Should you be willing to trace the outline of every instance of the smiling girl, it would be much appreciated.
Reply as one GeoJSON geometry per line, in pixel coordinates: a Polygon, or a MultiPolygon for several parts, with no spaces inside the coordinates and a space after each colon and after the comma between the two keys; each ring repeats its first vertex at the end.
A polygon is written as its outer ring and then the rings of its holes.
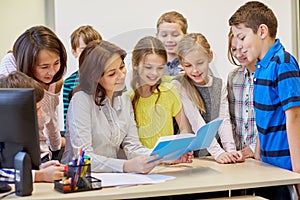
{"type": "Polygon", "coordinates": [[[153,148],[160,136],[174,135],[173,122],[173,118],[174,116],[181,132],[182,133],[191,132],[190,126],[184,113],[179,95],[175,86],[169,83],[162,82],[161,77],[163,76],[167,59],[167,53],[162,42],[154,37],[148,36],[139,40],[134,49],[132,55],[133,72],[132,85],[133,90],[131,94],[132,104],[134,109],[135,117],[138,127],[139,138],[143,145],[149,148],[153,148]]]}
{"type": "Polygon", "coordinates": [[[226,84],[219,78],[209,75],[209,63],[213,60],[213,55],[208,42],[202,34],[198,33],[192,33],[184,37],[179,43],[178,50],[179,59],[186,74],[180,75],[171,82],[176,85],[179,91],[185,113],[191,125],[194,132],[195,132],[203,125],[217,118],[223,119],[223,121],[218,132],[223,147],[225,151],[219,145],[215,139],[212,144],[208,149],[208,152],[220,163],[229,163],[241,161],[243,160],[242,154],[236,151],[229,115],[226,84]]]}
{"type": "Polygon", "coordinates": [[[39,126],[39,132],[41,155],[42,162],[46,162],[52,158],[52,155],[49,149],[49,146],[52,151],[59,151],[65,144],[65,139],[61,137],[58,122],[58,117],[56,111],[59,101],[59,93],[61,89],[63,81],[62,82],[62,77],[66,69],[67,56],[66,51],[64,46],[55,33],[48,28],[43,26],[34,26],[22,33],[18,38],[14,44],[12,52],[7,54],[2,60],[0,67],[0,73],[6,75],[13,71],[17,70],[22,72],[34,79],[44,88],[45,92],[41,108],[44,114],[41,120],[40,118],[41,126],[39,126]]]}
{"type": "Polygon", "coordinates": [[[228,60],[234,65],[239,67],[234,68],[228,75],[227,84],[228,94],[229,108],[231,120],[233,126],[233,130],[235,142],[238,150],[240,150],[245,158],[254,157],[255,150],[256,146],[257,128],[255,120],[254,106],[253,101],[253,94],[254,84],[253,80],[254,76],[256,60],[249,61],[243,53],[240,42],[235,36],[234,38],[231,29],[229,34],[228,49],[228,60]]]}

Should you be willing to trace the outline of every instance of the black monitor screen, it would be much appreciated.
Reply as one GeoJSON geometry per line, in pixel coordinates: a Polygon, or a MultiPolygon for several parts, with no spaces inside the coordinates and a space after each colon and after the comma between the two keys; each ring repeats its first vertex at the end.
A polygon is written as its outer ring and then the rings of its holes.
{"type": "Polygon", "coordinates": [[[0,88],[0,161],[1,167],[6,168],[14,168],[14,157],[18,152],[22,151],[28,153],[31,159],[32,167],[34,169],[38,169],[41,162],[40,158],[40,154],[39,139],[37,122],[36,105],[35,97],[34,93],[34,89],[12,89],[14,88],[8,89],[0,88]]]}

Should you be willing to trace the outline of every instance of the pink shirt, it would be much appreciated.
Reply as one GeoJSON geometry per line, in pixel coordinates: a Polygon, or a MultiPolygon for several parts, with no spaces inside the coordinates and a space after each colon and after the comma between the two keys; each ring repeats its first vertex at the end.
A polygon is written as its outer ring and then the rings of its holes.
{"type": "MultiPolygon", "coordinates": [[[[58,104],[59,104],[59,93],[55,93],[55,89],[56,83],[52,83],[49,87],[48,91],[44,90],[45,91],[43,101],[42,99],[42,104],[41,108],[43,112],[43,118],[44,126],[39,128],[40,141],[41,153],[42,154],[49,152],[49,146],[52,151],[60,150],[61,146],[61,136],[58,124],[58,116],[56,112],[58,104]]],[[[50,156],[51,158],[51,153],[50,156]]]]}
{"type": "MultiPolygon", "coordinates": [[[[56,83],[52,83],[49,87],[48,91],[44,89],[45,93],[42,102],[42,107],[43,115],[38,117],[39,131],[40,148],[41,158],[49,154],[50,159],[51,157],[51,152],[49,148],[54,151],[61,149],[61,137],[58,124],[58,116],[56,112],[57,107],[59,102],[59,93],[55,94],[55,89],[56,83]]],[[[0,75],[4,75],[7,76],[11,72],[16,70],[16,61],[12,53],[8,53],[2,58],[0,66],[0,75]]]]}

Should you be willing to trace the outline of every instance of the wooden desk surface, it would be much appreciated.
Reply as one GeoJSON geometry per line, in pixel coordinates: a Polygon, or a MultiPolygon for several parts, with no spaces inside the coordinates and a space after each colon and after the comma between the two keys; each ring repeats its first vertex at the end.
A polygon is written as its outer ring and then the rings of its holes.
{"type": "MultiPolygon", "coordinates": [[[[35,183],[32,196],[22,197],[22,199],[91,199],[124,199],[148,197],[163,196],[210,192],[215,191],[230,190],[259,187],[281,185],[290,185],[300,183],[300,174],[285,170],[251,159],[247,159],[245,163],[229,164],[225,165],[216,163],[212,158],[202,158],[200,159],[194,159],[193,164],[184,164],[169,166],[159,166],[153,170],[153,173],[158,173],[167,175],[176,176],[176,179],[156,184],[135,186],[119,188],[104,188],[100,190],[67,194],[60,193],[54,190],[54,184],[46,183],[35,183]]],[[[8,199],[12,199],[17,197],[15,195],[11,195],[5,198],[8,199]]]]}

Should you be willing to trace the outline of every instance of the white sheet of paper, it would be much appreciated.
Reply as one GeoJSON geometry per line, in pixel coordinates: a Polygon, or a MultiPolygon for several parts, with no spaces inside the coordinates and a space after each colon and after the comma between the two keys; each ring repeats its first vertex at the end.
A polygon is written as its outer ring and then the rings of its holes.
{"type": "Polygon", "coordinates": [[[108,187],[119,186],[117,187],[124,186],[134,185],[149,184],[153,184],[168,181],[166,180],[171,180],[177,178],[173,176],[169,176],[158,174],[148,174],[144,175],[144,174],[124,173],[92,173],[92,176],[101,180],[102,180],[102,187],[108,187]]]}

